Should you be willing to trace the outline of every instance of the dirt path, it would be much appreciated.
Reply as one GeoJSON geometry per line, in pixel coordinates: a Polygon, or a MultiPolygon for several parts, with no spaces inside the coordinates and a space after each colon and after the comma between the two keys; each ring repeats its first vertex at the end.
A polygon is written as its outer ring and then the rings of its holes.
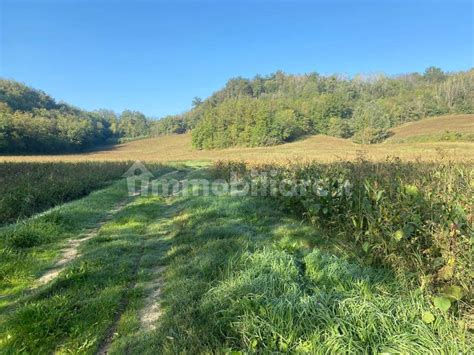
{"type": "MultiPolygon", "coordinates": [[[[157,249],[146,247],[148,241],[144,238],[142,241],[140,253],[135,262],[135,266],[133,271],[132,280],[127,287],[121,300],[118,306],[114,320],[107,330],[103,339],[98,348],[96,354],[101,355],[108,354],[115,340],[122,315],[126,311],[129,304],[129,295],[132,290],[139,287],[145,292],[144,305],[140,310],[137,310],[137,316],[140,323],[140,329],[144,331],[151,331],[155,329],[162,314],[160,299],[164,282],[164,273],[167,267],[162,265],[146,266],[142,265],[142,259],[146,258],[151,255],[156,255],[157,249]],[[144,272],[150,275],[149,279],[145,280],[140,280],[139,273],[144,272]]],[[[158,238],[164,240],[171,238],[176,234],[175,230],[170,229],[171,221],[175,215],[181,211],[168,207],[171,205],[164,203],[165,208],[157,222],[161,225],[158,229],[154,229],[153,234],[158,238]]],[[[163,252],[167,249],[159,249],[163,252]]],[[[173,200],[172,196],[168,201],[173,200]]]]}
{"type": "Polygon", "coordinates": [[[139,314],[141,327],[146,331],[154,330],[156,327],[156,323],[160,318],[162,313],[161,311],[160,298],[162,290],[163,282],[163,274],[166,269],[165,267],[159,267],[156,271],[153,280],[147,286],[145,291],[151,292],[145,301],[145,305],[139,314]]]}
{"type": "Polygon", "coordinates": [[[60,259],[56,263],[53,268],[49,270],[38,279],[36,287],[38,287],[46,284],[57,278],[62,271],[66,268],[67,264],[76,259],[79,255],[79,248],[82,243],[96,236],[102,226],[110,220],[114,215],[120,211],[131,201],[130,196],[121,201],[107,214],[103,220],[102,220],[94,227],[87,233],[85,237],[70,240],[66,248],[62,252],[60,259]]]}

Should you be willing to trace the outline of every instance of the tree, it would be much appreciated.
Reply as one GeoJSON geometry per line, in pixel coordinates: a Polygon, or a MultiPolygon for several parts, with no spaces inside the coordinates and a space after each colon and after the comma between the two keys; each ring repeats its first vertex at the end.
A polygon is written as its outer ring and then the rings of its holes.
{"type": "Polygon", "coordinates": [[[434,83],[439,83],[445,80],[446,76],[445,74],[441,69],[437,67],[431,66],[426,69],[423,75],[425,79],[429,82],[434,83]]]}
{"type": "Polygon", "coordinates": [[[355,109],[353,118],[354,122],[354,127],[356,131],[355,141],[364,144],[369,144],[376,143],[386,136],[386,131],[390,126],[388,118],[384,113],[382,107],[376,102],[372,101],[367,103],[364,102],[359,104],[355,109]]]}
{"type": "Polygon", "coordinates": [[[122,137],[127,137],[134,138],[142,136],[145,136],[149,134],[149,126],[148,122],[146,118],[141,112],[136,111],[124,110],[120,116],[119,125],[119,130],[122,137]]]}
{"type": "Polygon", "coordinates": [[[343,138],[348,138],[352,136],[353,132],[347,119],[343,119],[339,117],[331,117],[329,120],[328,130],[327,134],[331,136],[343,138]]]}
{"type": "Polygon", "coordinates": [[[193,98],[192,102],[192,106],[195,108],[201,105],[202,104],[202,100],[201,98],[196,96],[196,97],[193,98]]]}

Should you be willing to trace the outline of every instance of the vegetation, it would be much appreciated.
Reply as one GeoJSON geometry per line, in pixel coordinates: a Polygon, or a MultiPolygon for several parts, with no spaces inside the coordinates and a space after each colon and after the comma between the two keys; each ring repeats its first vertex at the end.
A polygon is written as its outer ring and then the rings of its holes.
{"type": "Polygon", "coordinates": [[[9,80],[0,80],[0,153],[60,153],[81,151],[100,145],[115,143],[141,137],[180,134],[192,131],[192,142],[194,147],[200,149],[226,148],[237,145],[246,146],[266,146],[288,142],[309,134],[323,134],[344,138],[352,138],[356,142],[366,144],[377,143],[389,137],[388,128],[426,117],[448,114],[474,113],[474,71],[446,73],[437,68],[429,67],[422,76],[418,73],[389,77],[382,75],[370,77],[357,76],[350,79],[334,75],[325,77],[315,73],[304,75],[288,75],[280,71],[265,77],[258,75],[251,80],[240,78],[230,79],[225,87],[205,100],[194,98],[192,110],[180,115],[168,116],[156,121],[149,119],[139,112],[126,110],[119,115],[109,110],[90,112],[78,109],[64,103],[59,103],[43,92],[9,80]]]}
{"type": "Polygon", "coordinates": [[[435,142],[463,142],[461,141],[470,142],[474,142],[474,133],[462,133],[448,130],[442,133],[411,136],[403,138],[399,138],[395,140],[392,140],[392,142],[403,143],[412,143],[435,142]]]}
{"type": "Polygon", "coordinates": [[[467,353],[474,347],[472,310],[473,304],[474,177],[472,136],[474,113],[474,71],[450,73],[429,67],[423,75],[412,74],[396,77],[352,78],[288,75],[280,72],[250,80],[234,79],[208,99],[194,98],[191,111],[152,122],[139,112],[125,111],[120,115],[108,110],[88,112],[57,102],[44,93],[11,81],[0,80],[0,153],[52,153],[56,155],[4,156],[0,167],[0,353],[147,353],[151,354],[200,353],[467,353]],[[176,163],[146,165],[161,180],[196,182],[218,179],[235,187],[249,184],[249,194],[238,194],[235,190],[203,193],[202,185],[193,187],[190,194],[129,195],[125,181],[118,181],[134,160],[167,162],[193,160],[185,165],[176,163]],[[100,151],[76,152],[109,143],[122,143],[100,151]],[[417,121],[422,117],[450,113],[446,116],[417,121]],[[202,148],[230,148],[220,151],[202,148]]]}
{"type": "Polygon", "coordinates": [[[0,153],[54,153],[75,152],[112,142],[121,137],[128,137],[132,138],[149,134],[149,123],[143,114],[126,110],[118,118],[115,113],[105,110],[100,110],[96,112],[87,112],[63,103],[58,103],[44,92],[30,88],[14,81],[0,79],[0,153]]]}
{"type": "MultiPolygon", "coordinates": [[[[462,265],[469,271],[468,251],[460,245],[447,246],[441,238],[438,245],[441,255],[456,255],[453,279],[441,281],[453,287],[437,298],[431,297],[432,283],[417,285],[418,278],[397,268],[412,265],[416,244],[431,239],[417,228],[401,238],[393,263],[384,255],[382,239],[370,240],[385,224],[374,225],[374,216],[404,228],[396,213],[409,224],[430,215],[435,226],[444,226],[446,219],[428,203],[444,202],[450,218],[458,218],[460,233],[465,232],[463,203],[469,196],[465,191],[457,197],[467,178],[462,176],[463,166],[446,167],[439,177],[403,175],[411,167],[394,162],[385,164],[350,164],[277,167],[281,177],[301,176],[310,171],[325,173],[322,187],[336,191],[331,178],[351,172],[360,173],[354,179],[353,198],[366,196],[367,235],[357,227],[353,230],[362,238],[358,242],[346,234],[350,226],[344,221],[340,228],[332,222],[340,219],[349,202],[337,194],[320,209],[302,220],[298,201],[226,194],[222,196],[151,196],[128,200],[124,208],[97,226],[96,234],[79,245],[79,252],[50,283],[30,288],[59,255],[61,246],[70,238],[85,234],[126,196],[125,183],[120,183],[25,222],[1,230],[1,290],[5,297],[0,300],[0,349],[4,352],[78,352],[91,354],[104,349],[111,353],[197,353],[262,352],[423,353],[437,351],[449,353],[468,352],[474,343],[465,310],[470,300],[463,282],[462,265]],[[143,324],[143,312],[149,300],[160,305],[152,327],[143,324]],[[22,230],[38,236],[34,246],[15,243],[22,230]],[[455,196],[439,196],[442,181],[449,181],[455,196]],[[387,190],[376,203],[373,198],[375,182],[387,190]],[[396,173],[393,185],[387,185],[387,174],[396,173]],[[370,191],[364,194],[365,187],[355,184],[366,179],[370,191]],[[385,209],[392,200],[394,204],[393,212],[385,209]],[[369,240],[370,254],[362,245],[369,240]],[[381,177],[369,174],[376,169],[381,177]],[[414,203],[414,217],[409,213],[414,203]]],[[[176,173],[167,176],[176,179],[227,176],[232,169],[245,177],[248,166],[236,163],[219,163],[210,171],[177,167],[176,173]]],[[[430,173],[435,169],[428,165],[416,171],[430,173]]],[[[464,243],[464,237],[460,234],[455,237],[457,242],[464,243]]],[[[314,205],[322,200],[312,194],[314,205]]],[[[418,269],[415,275],[422,276],[424,269],[418,269]]]]}
{"type": "Polygon", "coordinates": [[[83,196],[98,188],[102,188],[111,182],[121,177],[131,164],[127,163],[102,163],[85,162],[81,163],[2,163],[0,171],[0,223],[10,223],[20,218],[29,216],[54,206],[83,196]]]}
{"type": "Polygon", "coordinates": [[[192,129],[194,147],[201,149],[225,148],[236,145],[251,146],[273,145],[294,140],[299,137],[310,134],[324,134],[345,138],[353,137],[357,143],[377,143],[388,137],[388,128],[423,118],[451,113],[474,113],[474,71],[451,73],[445,73],[439,69],[431,67],[422,75],[416,73],[391,77],[382,75],[371,77],[357,76],[351,79],[335,76],[324,77],[315,73],[306,75],[289,75],[279,72],[265,77],[257,76],[251,80],[240,78],[230,80],[224,88],[198,104],[189,112],[180,117],[167,118],[166,123],[179,129],[162,129],[166,133],[178,133],[192,129]]]}
{"type": "Polygon", "coordinates": [[[193,149],[190,134],[163,136],[132,141],[119,145],[111,146],[103,150],[97,150],[83,154],[57,155],[13,156],[1,157],[4,161],[43,162],[84,161],[117,161],[138,160],[151,162],[196,161],[214,161],[227,159],[260,162],[265,161],[269,162],[285,160],[304,159],[315,160],[321,162],[336,162],[341,160],[353,160],[362,155],[366,159],[373,161],[383,161],[388,156],[397,156],[406,161],[431,161],[442,157],[465,162],[474,161],[474,143],[468,139],[474,130],[474,115],[452,115],[435,118],[429,118],[390,129],[391,136],[381,144],[363,145],[355,144],[347,139],[318,135],[300,138],[296,141],[275,146],[263,147],[237,147],[220,150],[201,150],[193,149]],[[436,139],[439,134],[444,135],[446,131],[455,132],[450,140],[440,140],[436,139]],[[425,136],[423,144],[419,144],[414,137],[425,136]],[[400,141],[413,140],[412,142],[400,143],[400,141]]]}
{"type": "Polygon", "coordinates": [[[474,212],[472,202],[474,198],[474,171],[471,166],[442,160],[434,164],[403,163],[398,159],[391,159],[383,163],[372,163],[365,161],[324,165],[313,163],[295,163],[287,165],[246,165],[242,163],[216,163],[216,173],[229,180],[232,172],[246,177],[255,188],[266,191],[266,196],[276,200],[284,208],[307,220],[328,238],[334,238],[352,243],[365,253],[364,259],[374,265],[389,266],[398,275],[406,280],[412,279],[420,287],[436,294],[453,287],[468,295],[467,299],[470,303],[474,294],[471,281],[473,265],[472,254],[472,241],[474,225],[474,212]],[[280,187],[280,192],[274,193],[275,187],[280,187]],[[281,192],[281,186],[287,187],[281,192]],[[257,173],[257,178],[251,179],[257,173]]]}

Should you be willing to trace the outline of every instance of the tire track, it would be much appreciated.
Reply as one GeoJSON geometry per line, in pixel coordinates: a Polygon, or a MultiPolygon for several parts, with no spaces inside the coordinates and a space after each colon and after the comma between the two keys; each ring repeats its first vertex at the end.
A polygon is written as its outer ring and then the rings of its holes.
{"type": "Polygon", "coordinates": [[[159,302],[162,290],[163,282],[163,274],[167,267],[162,266],[157,269],[155,273],[155,278],[146,288],[146,290],[152,291],[148,296],[145,301],[145,306],[141,310],[139,314],[141,328],[146,331],[150,331],[156,329],[156,323],[160,318],[162,313],[161,308],[160,302],[159,302]]]}
{"type": "Polygon", "coordinates": [[[112,219],[114,215],[121,211],[132,199],[128,197],[121,201],[94,227],[87,233],[85,237],[69,240],[68,246],[63,250],[60,259],[55,263],[54,267],[45,273],[37,280],[37,284],[35,288],[45,285],[57,278],[70,262],[80,256],[79,247],[86,241],[98,235],[100,228],[106,223],[112,219]]]}

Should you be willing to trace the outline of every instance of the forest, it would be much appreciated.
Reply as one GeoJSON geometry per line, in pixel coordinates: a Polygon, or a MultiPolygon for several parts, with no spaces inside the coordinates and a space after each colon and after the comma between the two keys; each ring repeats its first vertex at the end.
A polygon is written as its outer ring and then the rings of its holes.
{"type": "Polygon", "coordinates": [[[294,140],[302,136],[312,134],[323,134],[345,138],[352,138],[355,142],[367,144],[380,142],[389,135],[388,128],[427,117],[453,113],[474,113],[474,69],[466,72],[446,73],[438,68],[430,67],[422,74],[415,73],[390,77],[385,75],[357,76],[350,78],[335,75],[329,76],[322,76],[316,73],[304,75],[293,75],[277,72],[266,77],[256,76],[251,80],[240,78],[230,79],[224,88],[202,102],[196,100],[192,110],[179,117],[167,118],[167,127],[171,121],[175,123],[175,132],[192,129],[193,145],[199,149],[225,148],[236,145],[247,146],[257,146],[278,144],[294,140]]]}
{"type": "Polygon", "coordinates": [[[100,110],[89,112],[55,100],[44,92],[29,87],[23,84],[10,80],[0,80],[0,153],[12,154],[17,153],[53,153],[76,152],[107,144],[115,143],[122,139],[130,139],[149,135],[150,121],[140,112],[126,110],[119,115],[109,110],[100,110]]]}

